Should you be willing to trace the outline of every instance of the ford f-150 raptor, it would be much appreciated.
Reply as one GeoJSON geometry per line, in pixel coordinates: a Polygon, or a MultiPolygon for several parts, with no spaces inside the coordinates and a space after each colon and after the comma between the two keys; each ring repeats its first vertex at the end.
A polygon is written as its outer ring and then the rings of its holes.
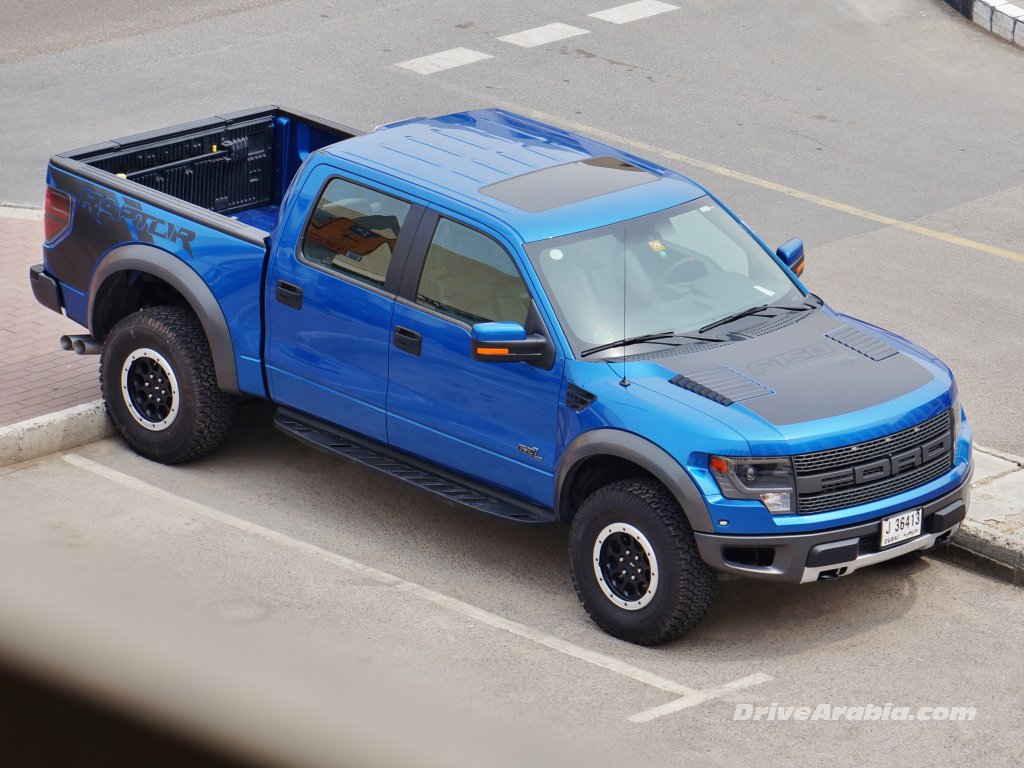
{"type": "Polygon", "coordinates": [[[272,106],[218,117],[53,156],[47,172],[44,261],[29,271],[36,299],[89,329],[61,343],[81,353],[101,353],[100,378],[110,417],[129,446],[146,457],[171,464],[200,458],[223,441],[239,394],[275,402],[277,427],[305,443],[366,465],[454,502],[524,523],[569,523],[571,573],[581,601],[595,622],[613,635],[641,644],[662,643],[699,623],[713,596],[717,571],[789,583],[831,579],[947,540],[966,515],[972,466],[970,433],[951,371],[930,353],[887,331],[836,312],[802,285],[803,244],[793,239],[773,252],[711,192],[675,171],[581,136],[497,109],[396,122],[366,133],[272,106]]]}

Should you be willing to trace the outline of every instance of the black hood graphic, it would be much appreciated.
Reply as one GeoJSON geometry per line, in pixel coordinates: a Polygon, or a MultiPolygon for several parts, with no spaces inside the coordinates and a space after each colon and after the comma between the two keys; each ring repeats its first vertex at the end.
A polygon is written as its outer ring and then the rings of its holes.
{"type": "Polygon", "coordinates": [[[695,354],[658,355],[657,363],[671,372],[670,377],[675,384],[724,405],[738,403],[773,424],[784,425],[832,417],[878,405],[908,393],[928,383],[934,376],[911,354],[896,348],[867,326],[848,319],[840,319],[822,311],[817,310],[770,333],[751,339],[717,346],[708,344],[695,354]]]}

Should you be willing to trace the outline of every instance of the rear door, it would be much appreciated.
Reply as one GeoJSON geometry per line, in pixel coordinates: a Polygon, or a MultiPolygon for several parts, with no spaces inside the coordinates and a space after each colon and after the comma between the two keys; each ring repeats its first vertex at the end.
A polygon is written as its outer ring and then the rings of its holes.
{"type": "Polygon", "coordinates": [[[277,402],[386,443],[387,433],[385,414],[391,325],[395,299],[404,264],[404,256],[423,209],[377,187],[347,178],[330,166],[320,166],[305,183],[305,198],[296,199],[293,210],[312,210],[308,219],[282,235],[267,278],[266,313],[267,322],[266,361],[271,397],[277,402]]]}
{"type": "Polygon", "coordinates": [[[389,438],[392,445],[545,506],[552,505],[557,410],[563,369],[561,354],[556,354],[549,368],[523,362],[503,363],[474,361],[470,351],[471,325],[488,321],[516,322],[551,339],[532,304],[531,294],[508,247],[469,223],[426,211],[411,251],[401,293],[395,305],[390,352],[390,385],[387,400],[389,438]]]}

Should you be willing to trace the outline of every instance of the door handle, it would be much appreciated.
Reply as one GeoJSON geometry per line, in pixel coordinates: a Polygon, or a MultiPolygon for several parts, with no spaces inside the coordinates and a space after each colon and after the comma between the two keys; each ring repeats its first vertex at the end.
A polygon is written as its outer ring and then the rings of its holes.
{"type": "Polygon", "coordinates": [[[302,289],[298,286],[283,280],[277,280],[275,294],[277,300],[281,303],[296,309],[301,309],[302,305],[302,289]]]}
{"type": "Polygon", "coordinates": [[[416,356],[421,355],[422,341],[422,337],[420,333],[401,326],[396,326],[394,331],[393,342],[395,347],[401,350],[416,356]]]}

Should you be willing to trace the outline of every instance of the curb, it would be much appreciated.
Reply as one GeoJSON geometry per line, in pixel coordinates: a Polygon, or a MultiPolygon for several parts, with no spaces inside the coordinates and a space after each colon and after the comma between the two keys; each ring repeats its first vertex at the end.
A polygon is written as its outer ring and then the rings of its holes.
{"type": "MultiPolygon", "coordinates": [[[[958,531],[947,544],[928,550],[928,555],[1019,587],[1024,587],[1024,527],[1018,533],[1009,533],[978,519],[972,519],[970,512],[958,531]]],[[[996,450],[975,445],[973,451],[991,456],[1006,462],[1007,466],[1003,473],[976,481],[971,485],[975,496],[971,510],[977,513],[979,505],[985,505],[978,497],[978,491],[988,485],[1021,471],[1024,467],[1024,458],[996,450]]]]}
{"type": "Polygon", "coordinates": [[[107,417],[103,400],[93,402],[0,428],[0,468],[32,460],[51,453],[70,450],[107,437],[113,434],[113,429],[107,417]]]}
{"type": "Polygon", "coordinates": [[[40,221],[43,219],[43,210],[37,207],[31,206],[24,206],[8,203],[0,202],[0,218],[18,219],[40,221]]]}
{"type": "Polygon", "coordinates": [[[978,521],[966,520],[956,535],[948,542],[928,552],[930,556],[1019,587],[1024,587],[1024,538],[1009,535],[978,521]]]}
{"type": "Polygon", "coordinates": [[[1019,5],[1001,0],[944,0],[962,15],[984,29],[1019,47],[1024,48],[1024,3],[1019,5]]]}

